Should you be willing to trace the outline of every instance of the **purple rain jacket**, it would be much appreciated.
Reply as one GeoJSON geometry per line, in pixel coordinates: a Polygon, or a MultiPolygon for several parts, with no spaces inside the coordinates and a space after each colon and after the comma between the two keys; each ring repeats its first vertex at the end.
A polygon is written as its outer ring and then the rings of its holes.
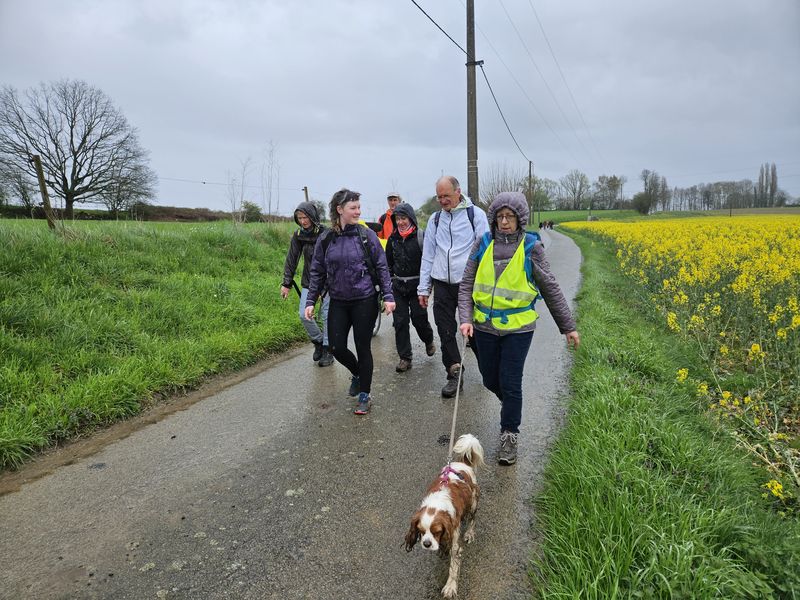
{"type": "MultiPolygon", "coordinates": [[[[309,289],[306,306],[313,306],[326,286],[332,300],[343,301],[361,300],[376,294],[367,266],[361,240],[356,225],[347,225],[342,232],[331,231],[324,236],[319,236],[312,255],[309,289]],[[326,236],[331,236],[329,242],[322,242],[326,236]],[[323,249],[327,244],[327,252],[323,249]]],[[[386,257],[377,235],[368,228],[362,228],[367,239],[368,245],[380,282],[381,293],[386,301],[394,302],[386,257]]]]}

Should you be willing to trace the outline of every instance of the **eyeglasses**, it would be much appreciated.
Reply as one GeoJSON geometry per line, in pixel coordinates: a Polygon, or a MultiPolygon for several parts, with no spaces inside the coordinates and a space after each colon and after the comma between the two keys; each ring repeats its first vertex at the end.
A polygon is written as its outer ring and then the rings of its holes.
{"type": "Polygon", "coordinates": [[[496,217],[497,221],[503,221],[507,222],[516,221],[517,219],[517,215],[513,214],[501,214],[503,215],[498,214],[496,217]]]}

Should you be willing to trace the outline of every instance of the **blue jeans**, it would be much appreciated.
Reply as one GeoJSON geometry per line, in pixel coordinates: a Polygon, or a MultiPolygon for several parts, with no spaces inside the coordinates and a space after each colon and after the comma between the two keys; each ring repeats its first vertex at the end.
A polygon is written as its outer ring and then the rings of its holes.
{"type": "Polygon", "coordinates": [[[522,382],[524,365],[532,341],[533,331],[499,336],[474,329],[474,340],[477,346],[477,358],[484,386],[497,395],[501,402],[501,430],[518,433],[521,420],[523,399],[522,382]]]}
{"type": "Polygon", "coordinates": [[[328,329],[327,324],[330,301],[330,297],[327,293],[323,298],[320,314],[322,325],[322,330],[314,319],[309,320],[305,318],[304,313],[309,290],[306,288],[301,288],[301,293],[299,305],[299,314],[300,320],[307,332],[312,342],[321,343],[325,346],[328,346],[328,329]]]}

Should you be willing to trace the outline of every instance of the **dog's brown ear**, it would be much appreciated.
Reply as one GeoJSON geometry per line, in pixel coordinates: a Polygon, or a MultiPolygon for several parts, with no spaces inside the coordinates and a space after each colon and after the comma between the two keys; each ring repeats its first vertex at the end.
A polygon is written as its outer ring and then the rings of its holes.
{"type": "Polygon", "coordinates": [[[441,537],[439,541],[440,553],[447,554],[450,550],[452,542],[452,532],[455,527],[454,520],[446,513],[438,513],[442,519],[443,529],[441,537]]]}
{"type": "Polygon", "coordinates": [[[414,517],[412,518],[409,529],[405,537],[405,542],[404,542],[406,551],[410,552],[419,539],[420,535],[418,527],[420,519],[419,513],[416,513],[414,517]]]}

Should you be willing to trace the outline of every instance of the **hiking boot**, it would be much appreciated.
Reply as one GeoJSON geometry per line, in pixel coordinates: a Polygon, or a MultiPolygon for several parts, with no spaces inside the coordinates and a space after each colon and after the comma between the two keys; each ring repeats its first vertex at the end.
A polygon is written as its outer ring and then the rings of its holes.
{"type": "Polygon", "coordinates": [[[322,354],[317,366],[322,367],[326,367],[332,365],[334,361],[334,357],[327,346],[322,346],[322,354]]]}
{"type": "Polygon", "coordinates": [[[320,360],[323,354],[323,346],[321,342],[313,342],[314,348],[314,352],[312,358],[315,363],[320,360]]]}
{"type": "Polygon", "coordinates": [[[401,358],[396,367],[396,372],[401,373],[408,371],[412,366],[412,360],[408,359],[401,358]]]}
{"type": "Polygon", "coordinates": [[[353,411],[355,415],[365,415],[369,413],[371,404],[371,398],[368,392],[361,392],[359,395],[358,403],[356,407],[353,411]]]}
{"type": "MultiPolygon", "coordinates": [[[[447,382],[441,392],[442,397],[447,398],[453,398],[456,394],[459,388],[459,375],[463,369],[460,364],[456,363],[450,367],[447,382]]],[[[463,374],[460,381],[460,389],[463,389],[463,374]]]]}
{"type": "Polygon", "coordinates": [[[436,351],[436,346],[435,344],[432,340],[431,342],[426,344],[425,347],[426,352],[427,356],[432,356],[434,355],[436,351]]]}
{"type": "Polygon", "coordinates": [[[513,465],[517,459],[518,434],[507,431],[503,431],[500,435],[500,444],[497,459],[498,464],[503,465],[513,465]]]}
{"type": "Polygon", "coordinates": [[[354,397],[359,395],[360,387],[360,380],[358,376],[354,375],[351,378],[351,383],[348,392],[348,396],[354,397]]]}

